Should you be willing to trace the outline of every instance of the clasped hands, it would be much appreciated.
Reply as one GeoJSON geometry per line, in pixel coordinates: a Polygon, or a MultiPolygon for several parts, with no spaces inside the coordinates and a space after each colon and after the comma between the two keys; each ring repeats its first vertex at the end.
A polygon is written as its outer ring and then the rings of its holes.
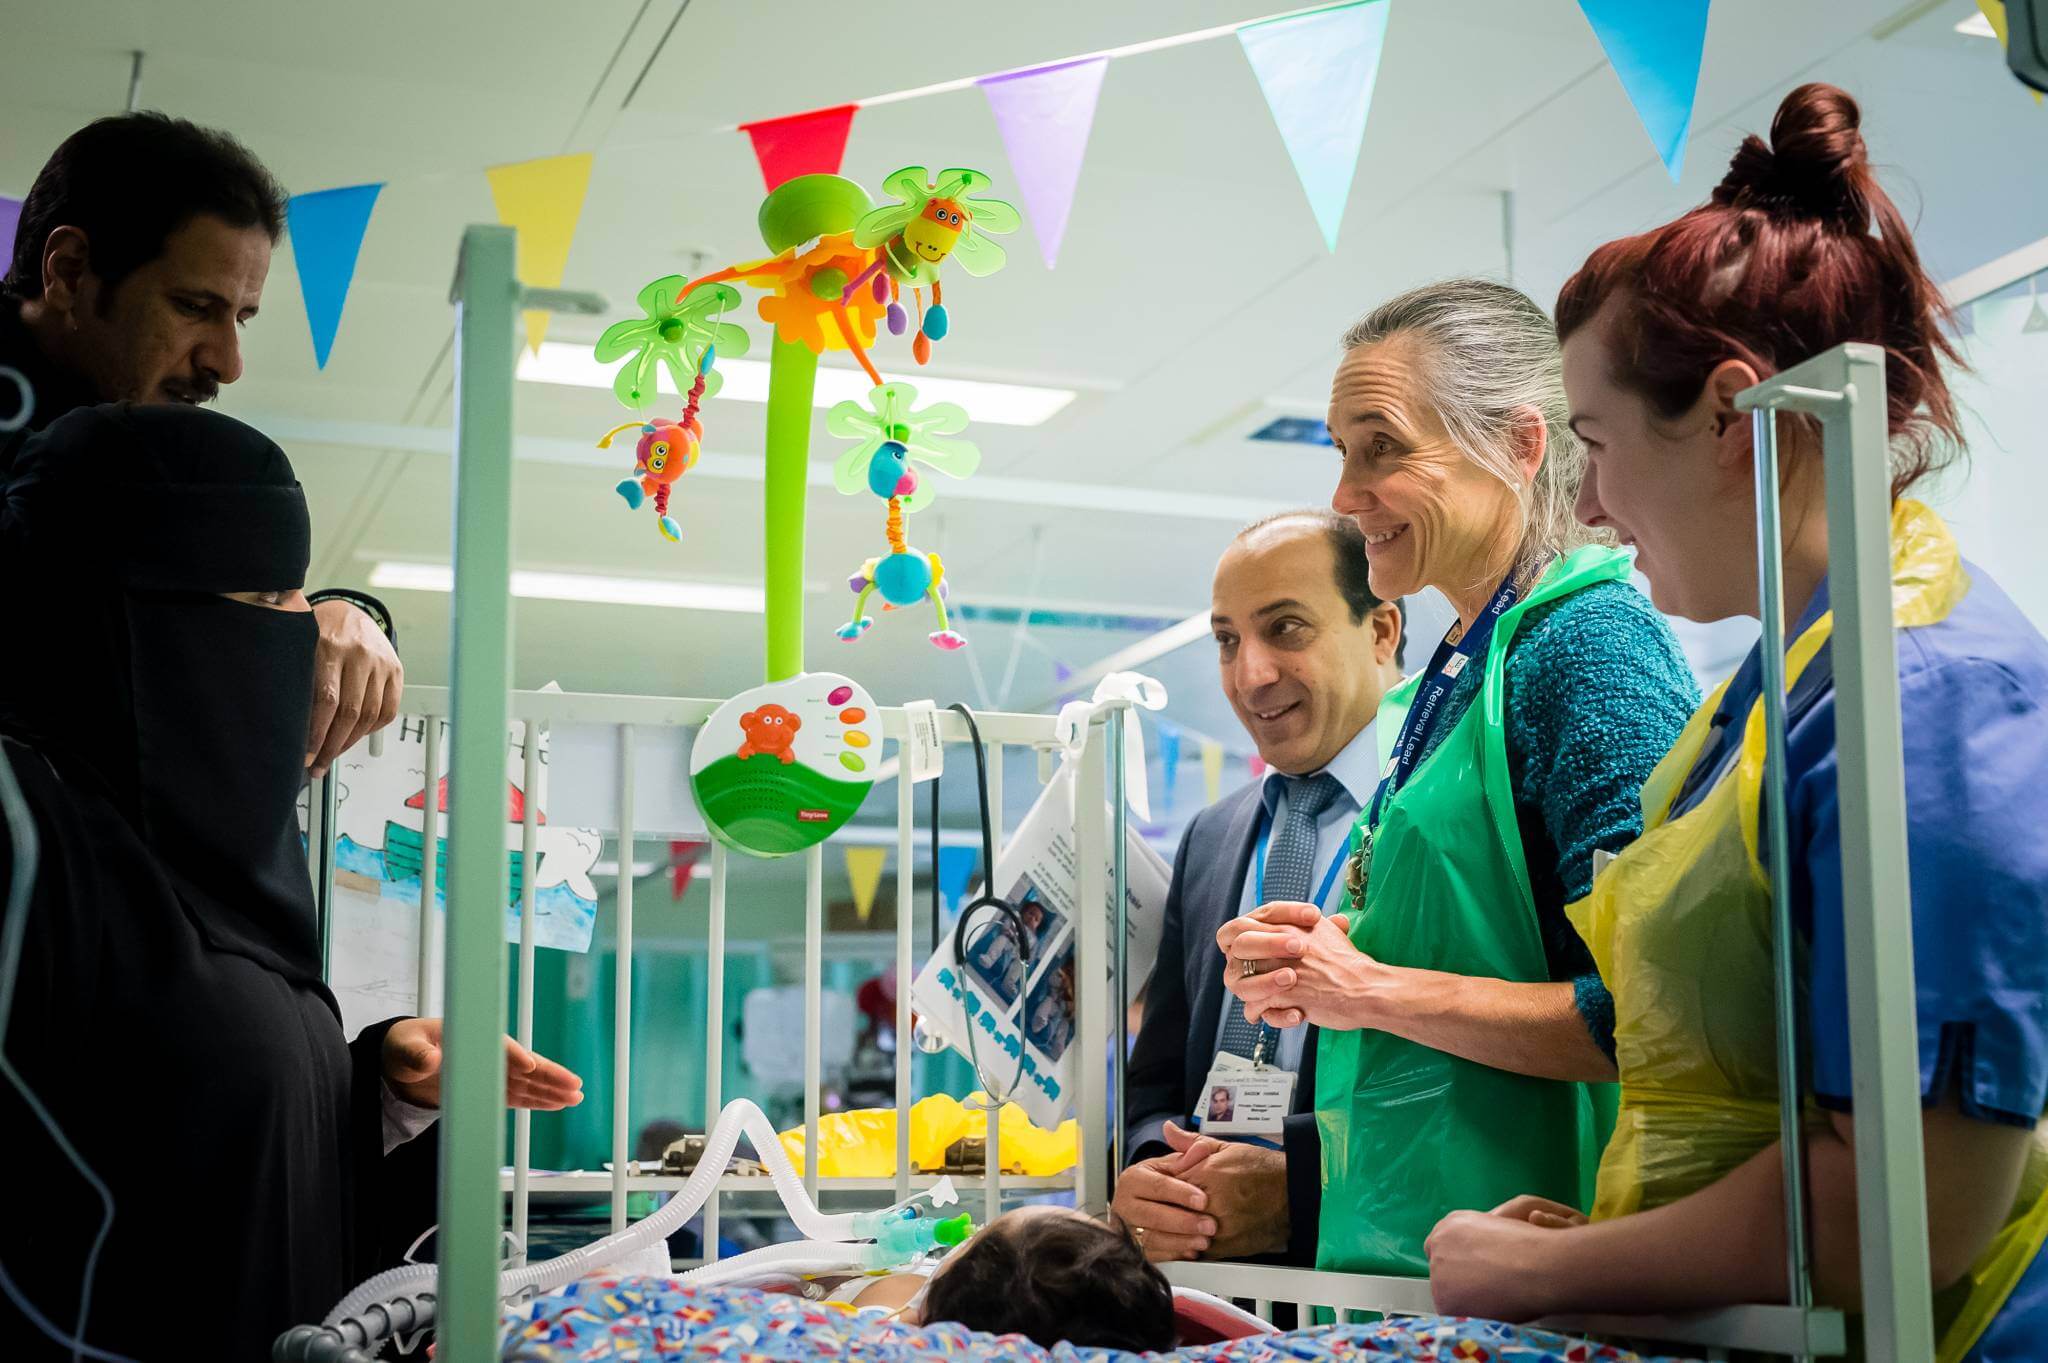
{"type": "Polygon", "coordinates": [[[1217,944],[1226,956],[1225,985],[1242,1004],[1248,1021],[1286,1028],[1307,1024],[1348,1030],[1371,1025],[1371,1008],[1376,990],[1385,982],[1386,968],[1349,942],[1347,914],[1325,916],[1316,905],[1276,900],[1224,924],[1217,932],[1217,944]]]}
{"type": "Polygon", "coordinates": [[[1149,1260],[1159,1262],[1201,1259],[1236,1259],[1285,1249],[1290,1234],[1285,1156],[1280,1150],[1193,1134],[1168,1121],[1163,1132],[1171,1153],[1135,1163],[1119,1178],[1110,1208],[1114,1218],[1132,1232],[1149,1260]]]}

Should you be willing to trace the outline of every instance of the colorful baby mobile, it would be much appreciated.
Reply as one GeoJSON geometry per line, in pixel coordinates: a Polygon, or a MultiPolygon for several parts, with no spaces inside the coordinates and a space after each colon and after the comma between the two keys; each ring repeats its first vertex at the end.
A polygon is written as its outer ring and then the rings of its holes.
{"type": "Polygon", "coordinates": [[[859,440],[834,466],[835,487],[845,495],[872,494],[886,501],[888,555],[868,559],[848,581],[857,598],[851,621],[837,629],[838,638],[849,642],[861,638],[875,623],[864,611],[872,595],[880,594],[884,611],[931,601],[939,627],[928,636],[933,645],[948,651],[963,647],[967,640],[949,627],[944,570],[938,554],[919,551],[907,542],[903,517],[930,504],[935,490],[918,476],[917,464],[958,479],[971,475],[981,462],[978,449],[967,441],[950,438],[967,426],[968,414],[956,404],[936,403],[915,411],[916,388],[905,382],[876,386],[865,405],[851,400],[836,405],[828,415],[827,428],[832,435],[859,440]]]}
{"type": "Polygon", "coordinates": [[[614,489],[634,511],[652,496],[659,532],[671,542],[680,540],[680,525],[669,511],[672,487],[699,459],[703,431],[698,413],[702,399],[715,393],[723,382],[713,365],[717,354],[744,355],[750,340],[744,329],[722,320],[726,312],[740,303],[740,294],[728,285],[696,290],[685,277],[672,275],[652,282],[640,291],[637,301],[645,316],[617,323],[604,332],[593,351],[600,364],[631,356],[614,377],[614,392],[622,404],[643,415],[658,397],[658,368],[665,367],[686,403],[678,421],[645,418],[616,427],[599,439],[598,448],[609,449],[616,434],[638,427],[633,473],[614,489]]]}
{"type": "Polygon", "coordinates": [[[1022,223],[1015,207],[1000,200],[970,197],[970,192],[992,183],[982,172],[960,168],[944,170],[936,185],[927,182],[925,167],[912,165],[887,176],[883,188],[900,202],[874,210],[857,223],[852,238],[858,248],[880,248],[873,262],[846,286],[841,300],[851,300],[867,287],[874,302],[887,301],[886,325],[893,336],[905,332],[909,319],[899,300],[901,287],[910,287],[921,316],[912,355],[920,366],[929,360],[932,343],[945,339],[950,321],[942,299],[940,265],[950,257],[976,278],[992,274],[1006,263],[1006,252],[987,235],[1013,233],[1022,223]],[[923,309],[922,289],[931,289],[932,308],[923,309]]]}
{"type": "Polygon", "coordinates": [[[757,310],[780,342],[811,351],[848,350],[875,385],[868,404],[841,402],[827,419],[831,433],[860,442],[838,461],[834,479],[842,493],[870,492],[886,501],[888,553],[866,561],[850,581],[857,598],[852,620],[836,631],[842,640],[856,640],[874,624],[864,612],[871,595],[880,594],[884,611],[930,601],[939,625],[928,637],[940,649],[956,650],[967,642],[947,621],[945,572],[938,556],[910,546],[903,518],[930,503],[933,489],[920,483],[917,465],[958,478],[972,473],[981,458],[972,443],[949,438],[966,427],[967,413],[943,402],[914,412],[915,388],[885,381],[869,353],[883,325],[896,337],[912,329],[901,295],[908,288],[917,317],[911,356],[922,365],[951,328],[940,272],[949,258],[972,276],[992,275],[1007,259],[991,236],[1020,228],[1021,216],[1010,203],[977,195],[992,181],[980,171],[952,167],[932,180],[923,166],[909,166],[887,176],[883,186],[897,201],[877,208],[855,183],[832,176],[802,177],[770,195],[761,219],[771,250],[803,234],[770,230],[788,213],[832,209],[842,230],[818,231],[768,257],[719,269],[694,280],[671,275],[643,287],[637,301],[644,316],[617,323],[604,333],[593,352],[600,364],[624,360],[612,385],[619,401],[639,417],[608,432],[597,444],[606,450],[619,433],[638,428],[633,471],[614,490],[635,511],[651,498],[661,535],[678,542],[682,528],[670,509],[673,486],[700,458],[703,435],[700,405],[720,389],[715,359],[746,354],[748,333],[724,319],[741,301],[730,280],[765,291],[757,310]],[[686,403],[674,421],[649,416],[664,367],[686,403]]]}

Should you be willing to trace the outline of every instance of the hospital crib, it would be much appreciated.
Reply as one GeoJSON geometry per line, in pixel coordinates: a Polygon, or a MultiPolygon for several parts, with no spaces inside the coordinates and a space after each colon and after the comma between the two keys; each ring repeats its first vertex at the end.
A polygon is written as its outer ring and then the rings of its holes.
{"type": "MultiPolygon", "coordinates": [[[[522,791],[537,791],[542,734],[570,726],[612,729],[615,744],[609,770],[618,853],[615,950],[622,964],[634,955],[634,883],[630,872],[643,737],[651,730],[694,730],[720,705],[720,700],[549,692],[510,692],[509,717],[524,735],[522,791]]],[[[1123,901],[1123,818],[1106,815],[1103,803],[1079,800],[1074,843],[1082,853],[1075,946],[1079,976],[1075,1055],[1105,1055],[1124,1015],[1108,1008],[1110,972],[1122,979],[1124,962],[1112,950],[1104,900],[1123,901]]],[[[824,946],[823,861],[828,842],[804,851],[804,1177],[807,1189],[904,1197],[939,1177],[910,1173],[910,1123],[898,1122],[895,1179],[819,1177],[818,1136],[821,1113],[821,981],[824,946]]],[[[609,1173],[548,1175],[546,1191],[564,1194],[610,1191],[612,1230],[623,1229],[629,1192],[675,1190],[683,1179],[634,1169],[628,1113],[633,1036],[632,970],[615,971],[612,1147],[609,1173]]],[[[869,797],[892,789],[895,807],[896,915],[895,1107],[904,1113],[915,1100],[910,983],[924,961],[914,950],[913,875],[919,832],[911,781],[901,773],[869,797]]],[[[709,853],[709,930],[704,1062],[706,1122],[723,1104],[728,886],[754,862],[714,842],[709,853]]],[[[996,856],[1002,856],[1004,774],[1010,760],[1030,760],[1043,778],[1065,753],[1051,715],[979,713],[974,718],[985,753],[996,856]]],[[[523,801],[518,893],[521,925],[513,1033],[524,1046],[533,1044],[537,798],[523,801]]],[[[1002,1177],[1001,1123],[988,1124],[983,1213],[993,1219],[1010,1196],[1072,1189],[1081,1202],[1103,1202],[1107,1161],[1063,1175],[1002,1177]]],[[[1108,701],[1084,732],[1077,775],[1080,789],[1114,794],[1121,786],[1125,701],[1108,701]]],[[[308,841],[324,938],[329,928],[335,868],[331,847],[338,778],[331,774],[314,791],[308,841]]],[[[408,687],[405,714],[423,720],[424,789],[435,790],[446,773],[441,720],[451,713],[447,688],[408,687]]],[[[526,1245],[533,1181],[529,1164],[531,1112],[514,1113],[514,1155],[501,1187],[510,1197],[514,1244],[526,1245]]],[[[435,958],[436,885],[432,876],[420,876],[416,999],[434,1000],[443,963],[435,958]]],[[[1096,1065],[1080,1064],[1075,1085],[1084,1129],[1103,1131],[1109,1105],[1104,1076],[1096,1065]]],[[[764,1179],[728,1175],[705,1211],[704,1241],[715,1260],[722,1195],[767,1192],[764,1179]]],[[[938,711],[938,736],[949,750],[971,742],[966,720],[954,712],[938,711]]],[[[901,706],[877,711],[884,738],[902,744],[910,722],[901,706]]],[[[441,832],[435,801],[422,801],[422,846],[433,846],[441,832]]],[[[964,749],[951,761],[954,772],[973,767],[964,749]]]]}
{"type": "MultiPolygon", "coordinates": [[[[1777,413],[1796,413],[1821,427],[1828,489],[1846,938],[1857,1140],[1864,1355],[1875,1363],[1918,1363],[1933,1356],[1917,1048],[1912,1010],[1882,1003],[1914,998],[1899,702],[1890,610],[1888,473],[1883,351],[1848,344],[1743,393],[1738,403],[1754,413],[1768,764],[1784,770],[1784,625],[1777,486],[1777,413]]],[[[508,695],[513,319],[522,307],[596,312],[598,299],[517,284],[511,229],[476,225],[464,235],[454,292],[459,321],[452,684],[447,696],[455,790],[492,790],[501,777],[507,719],[560,723],[580,709],[613,724],[691,723],[709,713],[709,702],[508,695]]],[[[506,875],[498,808],[458,797],[450,810],[439,1352],[453,1363],[483,1363],[494,1356],[503,1193],[500,1186],[504,990],[500,919],[506,875]]],[[[1560,1328],[1661,1341],[1716,1355],[1733,1348],[1806,1359],[1845,1352],[1844,1317],[1812,1305],[1799,1125],[1801,1056],[1789,903],[1780,876],[1775,913],[1789,1301],[1670,1316],[1549,1321],[1560,1328]]],[[[1236,1265],[1174,1265],[1172,1280],[1232,1297],[1354,1311],[1429,1312],[1426,1281],[1236,1265]]],[[[1101,919],[1106,853],[1124,846],[1083,798],[1077,1032],[1082,1055],[1100,1054],[1124,980],[1101,919]]],[[[1119,1104],[1095,1066],[1077,1065],[1082,1147],[1073,1185],[1080,1206],[1101,1211],[1121,1148],[1119,1104]]],[[[1096,721],[1082,750],[1081,792],[1104,791],[1122,745],[1103,741],[1100,731],[1125,721],[1113,710],[1096,721]]],[[[1047,732],[1044,716],[992,716],[997,743],[1036,747],[1047,732]]],[[[1773,864],[1785,866],[1783,784],[1765,781],[1773,864]]],[[[814,848],[807,866],[807,961],[816,965],[820,861],[814,848]]],[[[614,1124],[613,1218],[621,1221],[627,1184],[623,1109],[614,1124]]],[[[909,976],[908,877],[899,875],[898,981],[909,976]]],[[[515,1229],[524,1217],[525,1121],[519,1123],[512,1187],[515,1229]]],[[[813,972],[806,1018],[806,1058],[816,1063],[818,1014],[813,972]]],[[[807,1171],[815,1181],[816,1085],[806,1103],[807,1171]]],[[[908,849],[910,789],[898,780],[898,852],[908,849]]],[[[622,886],[619,953],[630,952],[630,890],[622,886]]],[[[991,1149],[986,1191],[991,1211],[1000,1197],[999,1157],[991,1149]]],[[[907,1047],[899,1046],[898,1103],[908,1098],[907,1047]]],[[[898,1037],[908,1037],[908,990],[899,983],[898,1037]]],[[[910,1183],[900,1123],[897,1192],[910,1183]]],[[[726,862],[714,861],[714,903],[722,903],[726,862]]],[[[620,1056],[630,1044],[624,998],[618,1012],[620,1056]]],[[[631,827],[629,782],[621,781],[621,827],[631,827]]],[[[522,982],[520,1024],[530,1026],[530,998],[522,982]]],[[[900,711],[883,722],[900,736],[900,711]]]]}

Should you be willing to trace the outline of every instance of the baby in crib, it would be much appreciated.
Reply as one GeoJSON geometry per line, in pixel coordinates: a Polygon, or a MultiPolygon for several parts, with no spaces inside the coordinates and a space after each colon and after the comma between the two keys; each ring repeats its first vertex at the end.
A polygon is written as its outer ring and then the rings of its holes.
{"type": "Polygon", "coordinates": [[[1059,1342],[1137,1352],[1170,1350],[1178,1343],[1174,1298],[1168,1284],[1127,1233],[1067,1207],[1027,1206],[1003,1214],[946,1256],[931,1274],[894,1274],[869,1280],[851,1299],[855,1307],[884,1307],[909,1324],[956,1322],[981,1333],[1024,1335],[1047,1349],[1059,1342]]]}

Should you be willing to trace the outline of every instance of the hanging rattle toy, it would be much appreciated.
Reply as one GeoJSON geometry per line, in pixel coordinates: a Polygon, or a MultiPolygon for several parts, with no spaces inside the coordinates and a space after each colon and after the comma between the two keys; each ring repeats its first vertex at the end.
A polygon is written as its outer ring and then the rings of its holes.
{"type": "Polygon", "coordinates": [[[897,196],[900,202],[871,211],[856,224],[852,241],[862,248],[880,248],[874,262],[847,284],[842,299],[851,300],[865,287],[876,302],[888,301],[887,324],[891,334],[900,335],[908,328],[908,317],[900,302],[900,288],[909,286],[920,312],[918,333],[913,342],[913,356],[920,365],[929,361],[931,346],[949,333],[949,317],[942,300],[940,266],[951,257],[969,274],[978,277],[994,273],[1006,263],[1006,252],[987,235],[1012,233],[1022,224],[1017,208],[1003,201],[969,196],[992,182],[984,173],[959,167],[942,171],[936,184],[928,183],[924,166],[910,166],[892,173],[884,181],[884,190],[897,196]],[[932,308],[923,309],[922,288],[931,289],[932,308]]]}
{"type": "Polygon", "coordinates": [[[980,453],[970,442],[949,438],[967,426],[967,412],[956,404],[937,403],[915,412],[916,388],[900,381],[875,387],[866,405],[851,400],[834,406],[827,418],[829,433],[861,442],[836,461],[834,484],[845,495],[869,492],[887,502],[886,536],[890,553],[867,560],[848,581],[857,598],[852,619],[835,633],[849,643],[865,634],[875,621],[863,613],[872,594],[880,593],[884,611],[931,601],[940,627],[928,636],[934,646],[950,651],[965,646],[966,639],[949,626],[943,565],[938,555],[917,550],[907,542],[903,517],[928,505],[935,493],[920,477],[914,464],[961,479],[978,468],[980,453]]]}
{"type": "Polygon", "coordinates": [[[701,426],[697,414],[715,352],[707,346],[680,421],[651,420],[644,423],[630,422],[608,431],[597,446],[607,450],[618,433],[638,427],[642,433],[636,445],[636,461],[633,474],[616,485],[616,490],[631,509],[638,509],[648,495],[653,497],[659,531],[670,542],[680,541],[680,526],[668,511],[673,484],[699,460],[701,449],[701,426]]]}
{"type": "Polygon", "coordinates": [[[668,510],[673,486],[701,457],[702,427],[698,413],[701,400],[717,392],[723,380],[714,367],[716,354],[743,355],[750,341],[744,329],[722,320],[726,311],[740,303],[738,291],[725,285],[694,288],[680,275],[655,280],[640,291],[637,300],[645,316],[616,323],[601,336],[592,353],[601,364],[631,356],[615,377],[613,388],[622,405],[644,413],[658,397],[658,369],[665,366],[678,391],[686,395],[683,414],[675,421],[646,417],[614,428],[599,439],[598,448],[609,449],[616,434],[638,427],[633,474],[616,485],[616,492],[636,511],[651,495],[661,535],[672,542],[680,540],[680,525],[668,510]]]}

